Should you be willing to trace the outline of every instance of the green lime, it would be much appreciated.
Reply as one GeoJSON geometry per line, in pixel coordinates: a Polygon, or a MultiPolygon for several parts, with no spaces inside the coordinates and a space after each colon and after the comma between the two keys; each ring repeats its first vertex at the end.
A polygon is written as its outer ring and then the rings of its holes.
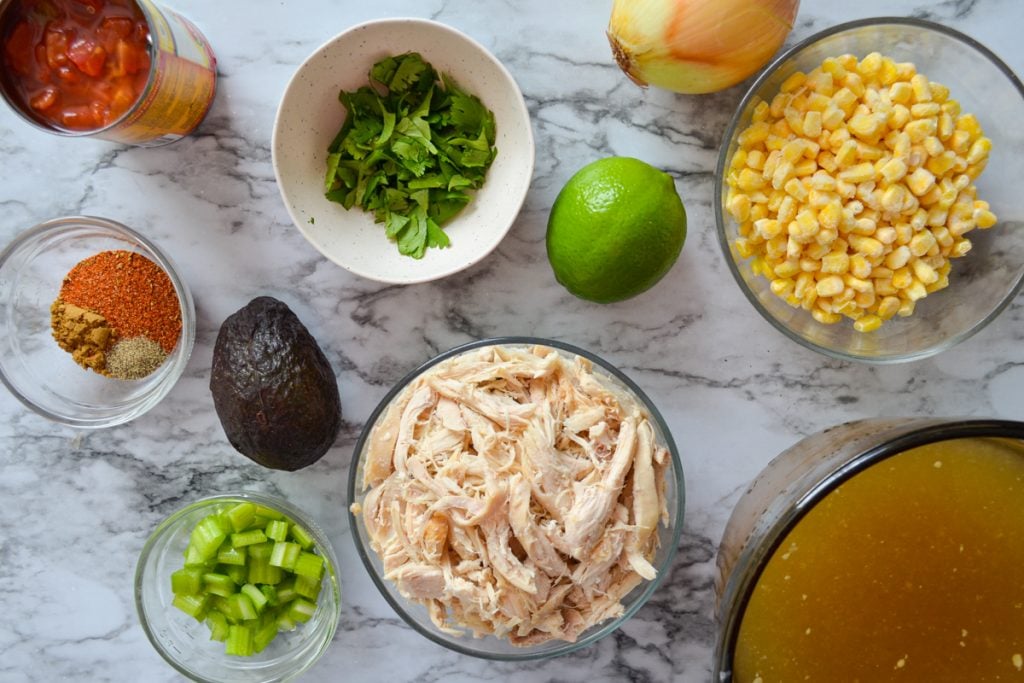
{"type": "Polygon", "coordinates": [[[608,303],[632,297],[652,287],[666,274],[678,258],[686,236],[686,214],[671,176],[640,160],[623,157],[609,157],[589,164],[576,173],[565,185],[556,199],[549,217],[546,240],[548,258],[558,281],[577,297],[601,303],[608,303]]]}

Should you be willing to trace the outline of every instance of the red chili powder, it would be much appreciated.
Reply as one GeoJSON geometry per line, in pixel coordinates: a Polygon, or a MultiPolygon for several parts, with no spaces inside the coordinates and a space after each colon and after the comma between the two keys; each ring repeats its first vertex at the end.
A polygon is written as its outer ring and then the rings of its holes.
{"type": "Polygon", "coordinates": [[[147,337],[159,343],[165,352],[170,353],[178,342],[182,326],[180,305],[174,287],[164,270],[143,255],[125,250],[112,250],[99,253],[78,263],[65,277],[59,296],[66,302],[99,313],[116,329],[120,338],[147,337]]]}

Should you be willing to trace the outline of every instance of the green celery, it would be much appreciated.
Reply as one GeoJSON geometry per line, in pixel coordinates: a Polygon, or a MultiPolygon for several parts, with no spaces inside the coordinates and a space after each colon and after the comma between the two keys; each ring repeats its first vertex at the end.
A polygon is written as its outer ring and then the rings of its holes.
{"type": "Polygon", "coordinates": [[[260,589],[255,584],[247,583],[240,589],[242,594],[248,596],[256,611],[260,615],[268,604],[268,599],[260,589]]]}
{"type": "Polygon", "coordinates": [[[236,585],[234,581],[228,575],[216,573],[207,573],[203,575],[203,584],[206,591],[213,595],[218,595],[224,597],[228,597],[235,593],[236,585]]]}
{"type": "Polygon", "coordinates": [[[230,521],[233,531],[237,533],[242,532],[250,528],[256,513],[256,506],[252,503],[244,502],[246,503],[240,503],[227,510],[226,514],[230,521]]]}
{"type": "Polygon", "coordinates": [[[222,642],[226,640],[229,629],[229,624],[226,616],[222,613],[211,609],[206,618],[206,623],[211,633],[210,640],[222,642]]]}
{"type": "Polygon", "coordinates": [[[268,523],[265,530],[265,534],[268,538],[278,542],[282,542],[286,540],[288,532],[288,523],[281,520],[273,520],[268,523]]]}
{"type": "Polygon", "coordinates": [[[249,564],[248,583],[276,585],[283,579],[283,573],[281,567],[271,566],[267,560],[251,558],[249,564]]]}
{"type": "Polygon", "coordinates": [[[299,544],[303,550],[308,550],[314,545],[314,539],[310,533],[298,524],[293,524],[290,528],[290,533],[292,540],[299,544]]]}
{"type": "Polygon", "coordinates": [[[257,618],[258,614],[250,598],[245,593],[236,593],[227,598],[229,605],[229,611],[225,612],[230,616],[236,616],[238,621],[244,621],[257,618]]]}
{"type": "Polygon", "coordinates": [[[256,515],[265,519],[266,520],[280,520],[284,518],[283,513],[271,508],[257,504],[255,511],[256,515]]]}
{"type": "Polygon", "coordinates": [[[276,636],[278,632],[278,627],[275,621],[270,622],[260,626],[254,636],[254,648],[255,652],[262,652],[276,636]]]}
{"type": "Polygon", "coordinates": [[[203,557],[202,553],[195,545],[190,543],[187,547],[185,553],[185,567],[201,567],[206,565],[208,558],[203,557]]]}
{"type": "Polygon", "coordinates": [[[312,600],[316,600],[321,589],[322,581],[319,579],[313,579],[302,576],[296,576],[294,587],[295,592],[299,595],[308,598],[312,600]]]}
{"type": "Polygon", "coordinates": [[[295,630],[297,626],[296,620],[289,616],[286,610],[283,610],[277,617],[277,626],[279,631],[284,631],[289,632],[295,630]]]}
{"type": "Polygon", "coordinates": [[[269,561],[269,565],[291,570],[294,568],[295,564],[298,559],[301,552],[301,548],[298,544],[286,542],[276,542],[274,546],[269,561]]]}
{"type": "Polygon", "coordinates": [[[323,558],[312,553],[305,552],[301,552],[293,567],[293,571],[296,575],[316,580],[320,580],[323,576],[324,564],[323,558]]]}
{"type": "Polygon", "coordinates": [[[294,576],[290,576],[283,580],[275,586],[278,602],[282,605],[289,602],[300,595],[295,589],[296,580],[294,576]]]}
{"type": "Polygon", "coordinates": [[[247,552],[245,547],[237,548],[229,546],[225,549],[223,545],[216,557],[218,562],[227,565],[245,566],[247,559],[247,552]]]}
{"type": "Polygon", "coordinates": [[[185,567],[172,573],[171,578],[171,582],[172,592],[176,595],[193,595],[199,593],[202,587],[202,568],[198,567],[185,567]]]}
{"type": "Polygon", "coordinates": [[[233,547],[238,548],[266,542],[267,539],[262,529],[252,529],[252,530],[231,534],[231,543],[233,547]]]}
{"type": "Polygon", "coordinates": [[[230,625],[226,641],[225,652],[227,655],[238,656],[249,656],[254,654],[254,635],[253,631],[249,626],[241,625],[230,625]]]}
{"type": "Polygon", "coordinates": [[[249,557],[266,560],[270,558],[274,543],[268,541],[262,543],[254,544],[247,547],[249,557]]]}
{"type": "Polygon", "coordinates": [[[298,622],[303,623],[307,622],[314,614],[316,610],[316,604],[302,598],[298,598],[289,604],[287,613],[289,617],[298,622]]]}
{"type": "Polygon", "coordinates": [[[206,615],[210,599],[208,595],[176,595],[172,601],[172,605],[185,613],[199,621],[203,621],[206,615]]]}
{"type": "Polygon", "coordinates": [[[268,604],[277,607],[280,603],[277,591],[274,585],[264,585],[258,586],[266,599],[268,604]]]}
{"type": "Polygon", "coordinates": [[[246,583],[248,579],[249,570],[247,566],[241,565],[217,565],[215,571],[218,573],[222,573],[228,575],[234,583],[240,585],[246,583]]]}
{"type": "Polygon", "coordinates": [[[209,560],[215,556],[221,544],[227,536],[227,531],[222,525],[221,519],[216,515],[209,515],[200,521],[193,530],[190,536],[189,548],[194,548],[196,553],[205,560],[209,560]]]}

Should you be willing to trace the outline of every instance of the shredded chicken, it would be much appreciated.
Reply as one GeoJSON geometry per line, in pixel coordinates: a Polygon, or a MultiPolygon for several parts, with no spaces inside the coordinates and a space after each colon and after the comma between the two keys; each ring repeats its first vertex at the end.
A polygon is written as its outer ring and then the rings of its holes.
{"type": "Polygon", "coordinates": [[[640,404],[594,373],[590,361],[545,347],[489,347],[475,350],[440,363],[405,388],[378,421],[370,437],[362,474],[365,499],[352,510],[363,515],[371,547],[382,559],[385,575],[406,598],[425,605],[435,624],[446,632],[507,638],[516,645],[529,646],[555,639],[574,642],[583,631],[623,612],[622,598],[640,583],[657,575],[651,562],[658,545],[657,523],[668,519],[664,480],[671,461],[640,404]]]}

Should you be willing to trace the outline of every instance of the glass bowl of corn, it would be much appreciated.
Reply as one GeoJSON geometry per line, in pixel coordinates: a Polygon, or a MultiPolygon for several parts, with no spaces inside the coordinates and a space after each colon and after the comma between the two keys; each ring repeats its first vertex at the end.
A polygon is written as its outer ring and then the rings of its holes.
{"type": "Polygon", "coordinates": [[[872,18],[841,24],[814,35],[781,55],[761,73],[741,102],[723,138],[715,181],[715,210],[719,239],[727,262],[743,293],[768,322],[801,345],[840,359],[886,364],[919,359],[939,353],[982,329],[1012,301],[1024,281],[1024,205],[1015,181],[1024,175],[1024,85],[1000,59],[977,41],[945,26],[913,18],[872,18]]]}

